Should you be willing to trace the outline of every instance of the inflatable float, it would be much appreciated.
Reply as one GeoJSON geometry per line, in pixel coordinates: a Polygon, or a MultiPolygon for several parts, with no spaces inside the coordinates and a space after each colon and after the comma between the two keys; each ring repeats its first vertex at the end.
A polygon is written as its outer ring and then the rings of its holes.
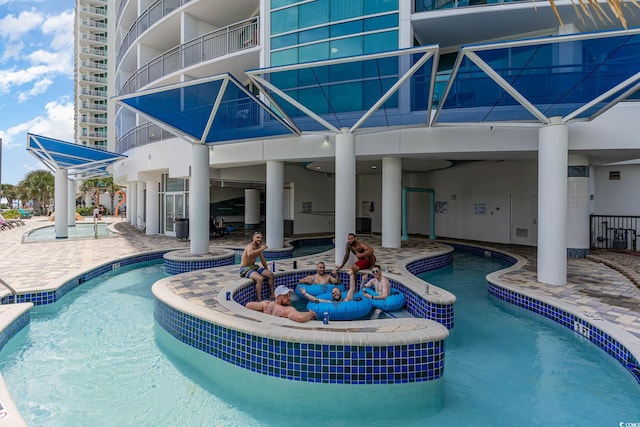
{"type": "Polygon", "coordinates": [[[303,299],[305,299],[304,295],[301,293],[301,289],[305,289],[307,294],[318,297],[323,294],[329,293],[329,299],[331,298],[330,295],[331,290],[335,287],[340,288],[341,292],[345,292],[345,288],[342,283],[336,284],[307,284],[301,283],[296,286],[295,293],[303,299]]]}
{"type": "MultiPolygon", "coordinates": [[[[359,296],[355,296],[354,300],[337,302],[320,302],[316,303],[311,301],[307,304],[307,309],[316,312],[321,321],[323,317],[323,313],[328,312],[329,321],[352,320],[360,319],[368,315],[371,311],[373,307],[369,299],[359,296]]],[[[331,300],[331,293],[316,295],[320,299],[331,300]]],[[[343,291],[342,298],[345,298],[347,293],[343,291]]]]}
{"type": "MultiPolygon", "coordinates": [[[[358,294],[364,299],[370,301],[371,305],[376,308],[386,311],[393,311],[401,309],[405,304],[406,300],[404,294],[397,290],[398,289],[391,288],[391,293],[387,298],[383,299],[378,299],[368,298],[364,296],[359,292],[358,294]]],[[[360,292],[365,292],[372,296],[376,296],[380,295],[371,288],[365,288],[360,292]]]]}

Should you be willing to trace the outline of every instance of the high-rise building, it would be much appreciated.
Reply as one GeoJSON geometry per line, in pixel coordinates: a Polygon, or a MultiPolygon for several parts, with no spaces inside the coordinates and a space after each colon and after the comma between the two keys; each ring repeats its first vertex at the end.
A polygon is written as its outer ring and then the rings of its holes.
{"type": "MultiPolygon", "coordinates": [[[[638,103],[633,100],[640,54],[636,45],[637,30],[624,30],[618,22],[580,19],[570,4],[558,3],[562,26],[547,2],[512,1],[332,0],[257,0],[235,1],[187,0],[115,1],[114,31],[109,33],[109,65],[113,67],[113,86],[109,88],[118,104],[108,118],[116,151],[129,157],[113,165],[115,179],[128,186],[128,211],[132,222],[146,222],[147,233],[175,235],[174,219],[190,217],[192,229],[204,235],[208,217],[223,216],[225,221],[265,227],[272,248],[282,244],[283,233],[335,232],[337,249],[350,231],[381,232],[384,246],[398,247],[401,235],[413,233],[545,247],[544,253],[582,255],[589,249],[589,213],[614,214],[615,196],[622,200],[620,214],[640,207],[612,188],[607,177],[612,163],[640,158],[640,144],[636,142],[638,103]],[[409,187],[433,192],[434,200],[422,200],[418,194],[401,195],[409,187]]],[[[631,182],[639,176],[637,169],[628,168],[623,175],[631,182]]],[[[640,14],[628,14],[630,28],[638,24],[640,14]]]]}
{"type": "Polygon", "coordinates": [[[107,47],[108,43],[107,26],[108,0],[77,0],[76,4],[75,29],[75,83],[74,87],[75,103],[75,142],[85,146],[106,150],[108,146],[107,139],[107,111],[108,107],[107,78],[107,47]]]}

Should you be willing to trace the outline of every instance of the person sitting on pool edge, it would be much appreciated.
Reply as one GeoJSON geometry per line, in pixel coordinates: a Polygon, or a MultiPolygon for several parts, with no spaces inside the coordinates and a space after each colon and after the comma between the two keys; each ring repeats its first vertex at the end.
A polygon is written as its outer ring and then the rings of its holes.
{"type": "Polygon", "coordinates": [[[252,310],[258,311],[275,316],[289,319],[296,322],[303,323],[312,320],[317,319],[317,315],[314,311],[310,310],[307,312],[300,312],[289,304],[291,304],[290,293],[293,291],[284,285],[279,285],[275,290],[275,301],[259,301],[247,303],[246,307],[252,310]]]}
{"type": "MultiPolygon", "coordinates": [[[[391,293],[391,286],[389,280],[382,275],[380,266],[376,264],[371,270],[374,277],[367,281],[368,273],[363,275],[361,288],[362,290],[363,297],[371,299],[382,300],[386,299],[391,293]],[[366,288],[372,288],[378,295],[374,296],[366,292],[366,288]]],[[[381,311],[380,309],[376,309],[370,318],[376,318],[380,315],[381,311]]]]}
{"type": "Polygon", "coordinates": [[[335,273],[344,267],[349,258],[350,254],[352,253],[356,256],[357,260],[354,264],[349,267],[349,270],[355,273],[361,269],[365,269],[370,267],[376,263],[376,258],[374,254],[374,250],[367,244],[359,241],[354,233],[349,233],[344,257],[340,266],[336,266],[336,268],[333,272],[335,273]]]}
{"type": "Polygon", "coordinates": [[[259,231],[253,232],[252,241],[244,249],[241,258],[239,273],[241,278],[248,278],[252,280],[256,283],[257,302],[262,300],[262,285],[266,277],[270,291],[270,298],[274,300],[274,273],[268,270],[268,265],[264,257],[263,252],[269,247],[262,243],[263,234],[259,231]],[[259,255],[263,267],[258,266],[255,262],[259,255]]]}
{"type": "Polygon", "coordinates": [[[304,297],[310,301],[315,303],[324,302],[344,302],[353,300],[355,292],[355,286],[354,273],[350,270],[347,271],[350,276],[350,283],[348,292],[344,299],[342,299],[342,292],[340,288],[336,286],[332,288],[331,293],[332,300],[325,299],[321,299],[307,293],[305,288],[301,286],[300,292],[304,297]]]}
{"type": "Polygon", "coordinates": [[[317,273],[312,275],[307,276],[299,280],[299,283],[308,284],[336,284],[340,283],[340,278],[332,273],[327,275],[325,263],[321,261],[317,266],[317,273]]]}

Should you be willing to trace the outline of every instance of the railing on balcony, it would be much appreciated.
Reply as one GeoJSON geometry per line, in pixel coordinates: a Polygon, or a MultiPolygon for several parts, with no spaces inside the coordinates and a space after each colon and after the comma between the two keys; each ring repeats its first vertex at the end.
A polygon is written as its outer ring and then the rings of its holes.
{"type": "Polygon", "coordinates": [[[258,46],[259,18],[255,17],[208,33],[170,50],[153,59],[139,69],[127,80],[119,91],[119,95],[129,94],[160,78],[187,67],[231,53],[258,46]]]}
{"type": "Polygon", "coordinates": [[[596,249],[629,250],[634,252],[638,252],[637,239],[640,231],[639,227],[640,216],[597,215],[590,215],[590,247],[596,249]]]}
{"type": "Polygon", "coordinates": [[[107,64],[90,61],[82,61],[81,64],[82,67],[92,68],[104,70],[107,70],[107,64]]]}
{"type": "Polygon", "coordinates": [[[107,43],[107,38],[108,37],[91,34],[84,33],[81,35],[81,39],[90,41],[103,43],[107,43]]]}
{"type": "Polygon", "coordinates": [[[81,108],[86,109],[98,110],[103,111],[107,111],[108,107],[104,104],[90,103],[85,101],[81,103],[81,108]]]}
{"type": "Polygon", "coordinates": [[[107,16],[107,10],[105,9],[88,6],[87,7],[86,5],[81,7],[81,11],[83,12],[90,13],[98,15],[107,16]]]}
{"type": "Polygon", "coordinates": [[[107,29],[107,25],[106,23],[98,22],[90,20],[83,20],[82,22],[81,20],[81,25],[85,26],[90,27],[98,28],[106,30],[107,29]]]}
{"type": "Polygon", "coordinates": [[[154,24],[167,15],[171,13],[176,9],[190,2],[192,0],[158,0],[147,8],[135,21],[123,39],[118,52],[116,64],[119,66],[122,58],[124,54],[127,50],[141,34],[154,24]]]}
{"type": "Polygon", "coordinates": [[[127,132],[120,138],[118,140],[116,144],[115,152],[119,154],[125,153],[129,150],[166,139],[175,138],[175,135],[150,122],[147,122],[132,129],[127,132]]]}
{"type": "Polygon", "coordinates": [[[88,48],[82,48],[81,51],[82,53],[87,54],[93,55],[106,57],[107,55],[107,51],[105,50],[96,49],[88,48]]]}
{"type": "Polygon", "coordinates": [[[82,88],[81,93],[83,95],[93,96],[100,97],[106,97],[107,95],[107,91],[103,91],[93,90],[85,88],[82,88]]]}

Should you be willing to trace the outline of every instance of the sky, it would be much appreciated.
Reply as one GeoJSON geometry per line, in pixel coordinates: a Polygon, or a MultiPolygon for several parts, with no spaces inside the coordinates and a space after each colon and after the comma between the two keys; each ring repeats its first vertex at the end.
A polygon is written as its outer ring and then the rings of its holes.
{"type": "Polygon", "coordinates": [[[30,171],[46,169],[45,165],[26,151],[27,132],[70,142],[74,141],[73,69],[74,57],[74,0],[0,0],[0,137],[2,141],[2,164],[0,182],[17,185],[30,171]]]}

